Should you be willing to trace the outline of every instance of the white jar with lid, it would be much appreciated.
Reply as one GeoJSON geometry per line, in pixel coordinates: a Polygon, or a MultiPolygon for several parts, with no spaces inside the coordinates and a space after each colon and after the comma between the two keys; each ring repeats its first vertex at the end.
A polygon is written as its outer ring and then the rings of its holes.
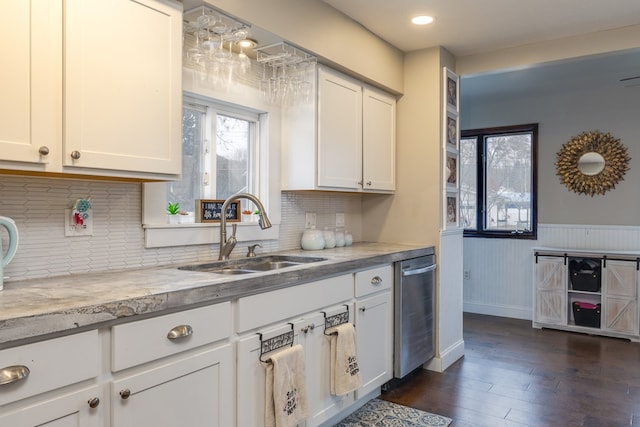
{"type": "Polygon", "coordinates": [[[345,234],[343,230],[337,229],[335,233],[336,245],[336,247],[341,247],[345,246],[345,234]]]}
{"type": "Polygon", "coordinates": [[[329,228],[325,228],[324,233],[323,231],[325,243],[324,248],[329,249],[334,248],[336,245],[336,239],[335,232],[332,230],[327,229],[329,228]]]}
{"type": "Polygon", "coordinates": [[[345,232],[345,246],[351,246],[353,243],[353,237],[351,233],[349,232],[345,232]]]}
{"type": "Polygon", "coordinates": [[[319,250],[324,249],[325,243],[324,234],[322,230],[319,230],[312,228],[308,229],[305,229],[302,235],[301,242],[301,248],[304,250],[319,250]]]}

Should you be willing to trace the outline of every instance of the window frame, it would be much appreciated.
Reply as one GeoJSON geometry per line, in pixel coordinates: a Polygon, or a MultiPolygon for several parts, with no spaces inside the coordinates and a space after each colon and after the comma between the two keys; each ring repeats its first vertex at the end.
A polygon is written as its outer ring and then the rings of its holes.
{"type": "MultiPolygon", "coordinates": [[[[261,114],[250,109],[237,106],[232,106],[214,99],[206,99],[185,94],[183,101],[183,108],[191,108],[197,111],[202,110],[204,114],[204,137],[205,145],[208,145],[209,151],[205,162],[208,163],[207,170],[215,170],[215,160],[217,152],[217,116],[220,115],[250,122],[250,132],[252,135],[252,143],[248,148],[248,168],[252,173],[248,184],[248,188],[243,191],[254,193],[258,187],[260,172],[260,164],[261,118],[261,114]]],[[[209,179],[209,189],[203,192],[202,198],[209,199],[223,199],[212,194],[216,193],[217,177],[211,172],[209,179]]]]}
{"type": "MultiPolygon", "coordinates": [[[[537,236],[538,186],[537,182],[538,168],[538,123],[517,125],[461,130],[460,140],[476,137],[476,229],[464,229],[463,233],[464,237],[504,238],[536,240],[537,236]],[[531,230],[527,231],[503,230],[494,230],[486,229],[485,216],[487,202],[486,179],[486,140],[490,137],[520,133],[532,133],[531,148],[531,230]]],[[[459,167],[464,168],[461,161],[459,167]]]]}
{"type": "MultiPolygon", "coordinates": [[[[243,87],[236,90],[223,91],[203,83],[197,74],[183,69],[183,98],[188,97],[204,100],[212,100],[224,106],[255,112],[259,117],[260,133],[257,137],[256,149],[258,174],[254,193],[263,203],[273,226],[265,230],[261,230],[257,222],[239,222],[236,236],[239,242],[252,241],[264,241],[278,239],[281,219],[281,195],[280,160],[281,111],[279,107],[267,103],[259,90],[251,87],[243,87]]],[[[166,204],[166,184],[162,182],[143,183],[142,224],[145,236],[145,248],[154,248],[214,244],[219,243],[220,227],[219,223],[203,223],[167,224],[165,212],[166,204]]]]}

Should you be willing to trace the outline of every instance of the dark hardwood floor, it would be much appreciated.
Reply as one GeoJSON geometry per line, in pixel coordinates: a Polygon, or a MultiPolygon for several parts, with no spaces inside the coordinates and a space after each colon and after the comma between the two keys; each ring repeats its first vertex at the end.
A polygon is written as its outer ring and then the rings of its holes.
{"type": "Polygon", "coordinates": [[[544,329],[532,329],[530,321],[519,320],[471,314],[464,314],[465,356],[442,373],[418,369],[391,390],[382,394],[383,399],[452,418],[452,427],[539,426],[582,426],[597,427],[640,426],[640,344],[624,340],[544,329]]]}

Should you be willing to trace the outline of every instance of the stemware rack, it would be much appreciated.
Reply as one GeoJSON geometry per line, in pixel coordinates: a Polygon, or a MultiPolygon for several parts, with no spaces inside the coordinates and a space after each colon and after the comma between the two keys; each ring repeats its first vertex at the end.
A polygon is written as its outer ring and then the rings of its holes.
{"type": "Polygon", "coordinates": [[[301,49],[295,47],[285,42],[277,43],[261,47],[255,48],[257,62],[262,63],[271,67],[274,68],[290,67],[298,64],[314,64],[317,62],[317,58],[301,49]]]}

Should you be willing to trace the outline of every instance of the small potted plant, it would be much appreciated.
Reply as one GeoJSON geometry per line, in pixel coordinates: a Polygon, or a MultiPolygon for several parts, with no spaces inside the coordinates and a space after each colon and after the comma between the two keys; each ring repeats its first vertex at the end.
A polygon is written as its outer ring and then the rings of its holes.
{"type": "Polygon", "coordinates": [[[178,202],[173,203],[169,202],[166,209],[167,213],[167,222],[170,224],[176,224],[180,221],[179,220],[178,214],[180,213],[180,206],[178,202]]]}

